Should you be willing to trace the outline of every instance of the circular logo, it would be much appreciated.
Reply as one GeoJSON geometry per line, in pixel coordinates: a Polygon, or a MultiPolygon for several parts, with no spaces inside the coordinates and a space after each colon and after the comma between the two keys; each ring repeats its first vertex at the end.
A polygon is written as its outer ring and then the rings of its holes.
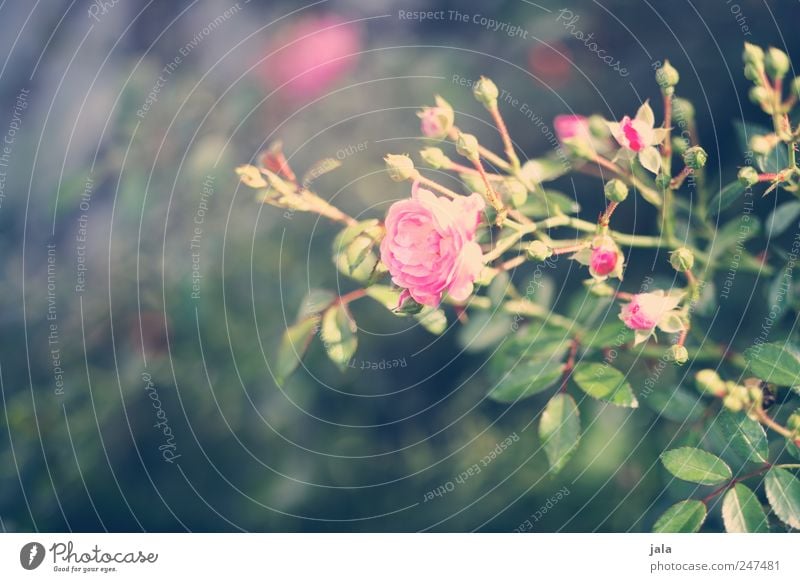
{"type": "Polygon", "coordinates": [[[32,570],[41,565],[45,557],[45,549],[43,545],[37,542],[29,542],[23,546],[20,552],[20,562],[23,568],[27,570],[32,570]]]}

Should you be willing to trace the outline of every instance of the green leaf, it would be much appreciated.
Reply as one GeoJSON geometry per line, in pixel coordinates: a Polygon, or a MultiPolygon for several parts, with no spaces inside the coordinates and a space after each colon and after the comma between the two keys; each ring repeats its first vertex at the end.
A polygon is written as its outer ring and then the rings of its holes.
{"type": "Polygon", "coordinates": [[[710,200],[708,207],[709,215],[714,216],[720,213],[727,208],[743,194],[746,188],[746,186],[737,180],[727,185],[710,200]]]}
{"type": "Polygon", "coordinates": [[[593,397],[620,406],[634,408],[638,407],[638,402],[629,383],[625,379],[623,374],[609,365],[594,363],[578,364],[573,373],[572,378],[581,390],[593,397]]]}
{"type": "Polygon", "coordinates": [[[539,184],[554,180],[570,171],[571,166],[555,156],[529,160],[522,165],[520,173],[524,181],[531,185],[539,184]]]}
{"type": "Polygon", "coordinates": [[[388,310],[396,314],[395,310],[398,306],[401,290],[387,285],[372,285],[366,289],[367,295],[382,305],[388,310]]]}
{"type": "Polygon", "coordinates": [[[302,301],[297,317],[298,321],[312,315],[319,314],[332,303],[336,296],[332,291],[321,289],[310,289],[302,301]]]}
{"type": "Polygon", "coordinates": [[[784,203],[774,209],[769,216],[766,225],[766,232],[772,237],[776,237],[782,234],[800,215],[800,201],[795,200],[784,203]]]}
{"type": "Polygon", "coordinates": [[[520,206],[518,210],[527,216],[534,218],[543,218],[561,214],[574,214],[580,211],[580,206],[575,199],[555,190],[546,190],[536,189],[528,197],[526,203],[520,206]]]}
{"type": "Polygon", "coordinates": [[[794,350],[783,343],[768,343],[746,349],[744,354],[749,364],[750,371],[762,380],[783,386],[792,386],[800,383],[800,359],[794,350]]]}
{"type": "MultiPolygon", "coordinates": [[[[776,173],[786,168],[788,164],[788,153],[784,143],[778,143],[776,147],[767,154],[758,154],[754,156],[756,165],[761,172],[776,173]]],[[[754,123],[737,121],[735,124],[739,137],[743,152],[750,152],[749,140],[754,136],[759,135],[767,135],[773,133],[773,129],[754,123]]]]}
{"type": "Polygon", "coordinates": [[[556,361],[531,361],[521,363],[508,370],[495,387],[488,393],[488,397],[493,400],[504,403],[510,403],[539,393],[554,385],[562,377],[564,363],[556,361]]]}
{"type": "Polygon", "coordinates": [[[512,332],[512,319],[510,314],[498,310],[494,312],[488,311],[471,312],[469,321],[458,330],[457,338],[460,346],[467,352],[479,352],[494,347],[512,332]]]}
{"type": "Polygon", "coordinates": [[[319,315],[311,315],[299,321],[285,330],[278,349],[275,373],[278,384],[282,384],[298,366],[313,337],[320,319],[319,315]]]}
{"type": "Polygon", "coordinates": [[[346,370],[348,363],[356,351],[357,345],[357,325],[344,304],[338,304],[325,311],[322,319],[321,336],[329,357],[342,371],[346,370]]]}
{"type": "Polygon", "coordinates": [[[435,335],[441,335],[447,328],[447,320],[445,312],[441,309],[426,306],[417,314],[413,316],[427,331],[435,335]]]}
{"type": "Polygon", "coordinates": [[[800,481],[790,472],[782,468],[774,467],[767,472],[765,480],[765,488],[768,500],[775,514],[786,524],[796,529],[800,529],[800,481]]]}
{"type": "Polygon", "coordinates": [[[501,304],[510,286],[510,277],[507,272],[502,271],[496,275],[488,286],[487,293],[492,305],[497,306],[501,304]]]}
{"type": "Polygon", "coordinates": [[[750,419],[745,413],[734,413],[724,409],[715,420],[727,445],[746,460],[757,463],[766,463],[768,459],[768,445],[767,436],[761,425],[757,421],[750,419]]]}
{"type": "Polygon", "coordinates": [[[747,486],[740,483],[727,492],[722,502],[722,515],[726,531],[730,533],[765,533],[769,531],[767,518],[757,497],[747,486]]]}
{"type": "Polygon", "coordinates": [[[581,339],[581,347],[589,349],[594,349],[608,347],[618,348],[633,341],[634,337],[634,332],[621,321],[616,319],[607,321],[598,328],[590,329],[581,339]]]}
{"type": "Polygon", "coordinates": [[[730,467],[717,456],[697,448],[689,447],[683,447],[663,452],[660,458],[666,469],[677,478],[687,481],[707,485],[714,485],[722,483],[731,479],[732,475],[730,467]]]}
{"type": "Polygon", "coordinates": [[[539,436],[541,440],[553,473],[559,472],[569,460],[577,448],[580,437],[580,421],[578,408],[573,398],[565,393],[560,393],[553,396],[542,413],[539,428],[539,436]]]}
{"type": "Polygon", "coordinates": [[[699,420],[702,416],[705,407],[701,400],[693,393],[679,386],[671,390],[653,390],[647,398],[643,400],[648,407],[659,413],[659,415],[674,422],[682,423],[689,421],[699,420]]]}
{"type": "Polygon", "coordinates": [[[666,510],[656,522],[653,528],[653,533],[692,533],[698,531],[706,518],[707,512],[706,506],[700,500],[686,500],[675,504],[666,510]]]}

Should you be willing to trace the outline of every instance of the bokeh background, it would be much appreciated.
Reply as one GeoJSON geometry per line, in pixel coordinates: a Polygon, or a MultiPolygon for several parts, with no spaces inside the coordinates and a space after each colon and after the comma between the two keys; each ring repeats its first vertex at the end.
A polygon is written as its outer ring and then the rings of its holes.
{"type": "MultiPolygon", "coordinates": [[[[780,46],[792,55],[800,54],[797,1],[526,1],[323,0],[315,3],[247,0],[107,2],[55,1],[0,4],[0,133],[5,137],[0,196],[0,531],[417,531],[511,531],[549,504],[533,531],[642,531],[681,494],[655,460],[665,446],[701,430],[689,400],[682,412],[660,410],[657,394],[636,412],[581,402],[585,433],[578,455],[560,476],[552,478],[532,427],[546,396],[510,407],[487,401],[481,344],[466,352],[457,324],[438,338],[366,301],[353,304],[362,339],[352,368],[341,374],[315,341],[302,369],[279,389],[271,369],[280,337],[310,287],[347,292],[356,286],[337,275],[329,254],[337,228],[312,216],[260,206],[232,171],[251,159],[278,137],[298,173],[322,158],[339,158],[343,167],[315,181],[318,192],[357,217],[380,217],[392,201],[407,195],[407,186],[388,181],[381,160],[386,153],[415,152],[422,146],[415,111],[440,93],[455,106],[462,127],[499,146],[481,108],[455,79],[488,75],[546,123],[564,111],[618,117],[659,96],[652,64],[667,57],[681,73],[679,94],[694,101],[701,140],[710,155],[709,181],[728,182],[742,159],[734,121],[761,117],[747,99],[740,58],[743,41],[780,46]],[[478,474],[453,482],[508,437],[514,442],[478,474]],[[605,65],[574,32],[587,34],[629,74],[605,65]],[[445,11],[442,19],[421,21],[405,14],[420,10],[445,11]],[[405,364],[391,369],[360,369],[393,359],[405,364]],[[426,494],[441,487],[448,491],[425,502],[426,494]],[[508,25],[492,30],[489,19],[508,25]]],[[[503,108],[519,149],[536,158],[553,148],[543,131],[520,108],[503,108]]],[[[564,179],[559,188],[579,198],[590,219],[603,205],[597,181],[564,179]]],[[[653,215],[633,203],[619,212],[620,230],[654,231],[653,215]]],[[[563,265],[545,274],[552,294],[579,287],[581,277],[563,265]]],[[[675,389],[679,379],[669,370],[659,375],[655,392],[675,389]]],[[[732,333],[736,320],[719,321],[718,338],[732,333]]],[[[722,529],[718,515],[710,516],[710,529],[722,529]]],[[[634,282],[653,264],[644,260],[634,282]]]]}

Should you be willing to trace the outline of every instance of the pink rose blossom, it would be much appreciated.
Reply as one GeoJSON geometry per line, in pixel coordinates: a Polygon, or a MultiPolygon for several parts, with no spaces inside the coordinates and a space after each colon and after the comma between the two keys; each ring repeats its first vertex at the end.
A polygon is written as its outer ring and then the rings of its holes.
{"type": "Polygon", "coordinates": [[[655,122],[653,111],[648,102],[644,102],[639,108],[633,119],[626,115],[620,122],[607,122],[610,132],[622,148],[618,156],[623,159],[630,159],[635,156],[644,168],[657,175],[660,171],[661,157],[657,147],[666,139],[668,130],[664,128],[654,128],[655,122]]]}
{"type": "Polygon", "coordinates": [[[446,291],[456,301],[466,300],[473,292],[473,283],[483,269],[483,257],[481,249],[475,239],[475,233],[484,205],[484,199],[477,193],[452,200],[444,197],[438,197],[428,190],[419,188],[416,183],[412,189],[412,198],[393,203],[387,214],[385,225],[386,234],[381,243],[381,260],[387,267],[395,284],[405,289],[402,298],[409,296],[422,305],[437,306],[446,291]]]}
{"type": "Polygon", "coordinates": [[[645,146],[640,130],[635,127],[633,122],[629,116],[624,116],[621,122],[622,138],[620,141],[620,145],[636,152],[641,151],[645,146]]]}
{"type": "Polygon", "coordinates": [[[284,86],[283,90],[293,99],[311,99],[323,93],[354,67],[361,47],[360,33],[357,26],[330,15],[317,16],[315,15],[302,18],[277,35],[270,44],[268,50],[271,55],[263,63],[261,70],[263,76],[271,85],[284,86]]]}
{"type": "Polygon", "coordinates": [[[642,293],[634,295],[630,302],[622,307],[620,317],[627,327],[639,331],[652,331],[661,321],[666,314],[676,308],[680,301],[680,297],[668,296],[662,291],[648,293],[642,293]]]}
{"type": "Polygon", "coordinates": [[[556,135],[559,141],[563,142],[564,140],[577,138],[582,139],[588,139],[591,137],[588,119],[580,115],[558,115],[553,119],[553,124],[556,135]]]}
{"type": "Polygon", "coordinates": [[[620,258],[620,254],[618,248],[613,244],[603,244],[592,249],[590,261],[590,267],[593,272],[599,276],[604,277],[615,271],[618,262],[620,258]]]}

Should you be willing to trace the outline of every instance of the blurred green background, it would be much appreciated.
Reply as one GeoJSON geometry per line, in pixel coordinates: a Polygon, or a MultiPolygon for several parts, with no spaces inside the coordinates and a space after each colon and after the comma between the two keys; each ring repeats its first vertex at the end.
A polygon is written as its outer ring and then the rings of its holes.
{"type": "MultiPolygon", "coordinates": [[[[14,3],[0,7],[0,133],[5,133],[10,163],[2,168],[0,315],[0,525],[4,531],[231,531],[512,531],[564,489],[568,492],[533,523],[533,531],[637,531],[649,529],[657,515],[692,488],[664,487],[670,479],[655,461],[667,443],[691,439],[702,428],[691,403],[659,420],[658,395],[634,412],[585,401],[580,404],[585,433],[578,455],[558,478],[550,477],[532,425],[547,395],[509,407],[486,401],[485,352],[462,352],[456,326],[438,338],[366,301],[353,304],[361,335],[354,368],[340,374],[315,341],[301,370],[279,390],[270,369],[280,337],[308,289],[322,287],[344,293],[357,287],[338,275],[329,258],[336,225],[258,205],[251,190],[240,186],[233,171],[278,137],[298,174],[323,157],[339,158],[344,167],[315,181],[316,191],[356,217],[380,217],[392,201],[408,195],[408,187],[388,181],[380,159],[387,153],[416,152],[421,146],[415,111],[440,93],[454,105],[461,125],[497,149],[500,142],[468,90],[453,80],[488,75],[548,124],[557,113],[631,115],[643,98],[658,99],[652,63],[668,57],[681,73],[679,93],[695,103],[702,142],[711,156],[709,180],[727,183],[742,160],[732,121],[760,118],[747,98],[740,60],[742,41],[783,46],[791,55],[799,50],[796,2],[629,2],[325,1],[316,3],[153,0],[147,3],[51,2],[46,6],[14,3]],[[600,61],[575,31],[585,32],[628,71],[624,76],[600,61]],[[510,436],[514,443],[463,484],[454,481],[510,436]],[[444,18],[421,21],[403,14],[420,10],[444,11],[444,18]],[[386,370],[360,367],[396,358],[408,365],[386,370]],[[425,502],[426,493],[442,487],[446,493],[425,502]]],[[[553,147],[520,108],[503,108],[518,148],[535,158],[553,147]]],[[[597,181],[568,177],[557,186],[578,198],[590,220],[603,205],[597,181]]],[[[654,216],[638,202],[619,211],[619,230],[654,232],[654,216]]],[[[555,294],[579,288],[581,275],[561,264],[545,276],[555,294]]],[[[654,392],[674,390],[683,378],[671,368],[659,375],[654,392]]],[[[638,270],[628,275],[635,287],[656,259],[644,252],[638,270]]],[[[736,319],[715,323],[717,337],[730,337],[736,319]]],[[[710,516],[710,529],[721,529],[719,515],[710,516]]],[[[522,281],[533,274],[528,267],[515,275],[522,281]]]]}

